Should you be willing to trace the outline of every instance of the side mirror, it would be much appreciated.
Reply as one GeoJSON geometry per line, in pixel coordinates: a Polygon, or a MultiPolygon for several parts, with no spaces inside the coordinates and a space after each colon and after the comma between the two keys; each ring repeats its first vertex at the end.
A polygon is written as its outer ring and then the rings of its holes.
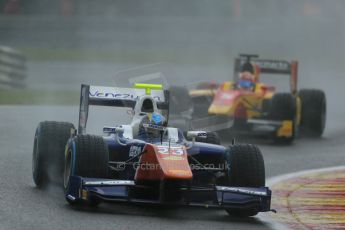
{"type": "Polygon", "coordinates": [[[207,132],[203,131],[188,131],[186,134],[187,141],[188,140],[192,140],[192,144],[187,148],[189,148],[193,147],[195,143],[197,137],[200,138],[206,139],[207,137],[207,132]]]}
{"type": "Polygon", "coordinates": [[[205,138],[206,140],[207,136],[207,132],[203,131],[188,131],[187,134],[187,139],[192,139],[194,142],[196,137],[201,138],[205,138]]]}
{"type": "Polygon", "coordinates": [[[124,131],[125,131],[123,127],[104,127],[103,129],[103,133],[108,134],[115,134],[115,133],[120,135],[124,133],[124,131]]]}

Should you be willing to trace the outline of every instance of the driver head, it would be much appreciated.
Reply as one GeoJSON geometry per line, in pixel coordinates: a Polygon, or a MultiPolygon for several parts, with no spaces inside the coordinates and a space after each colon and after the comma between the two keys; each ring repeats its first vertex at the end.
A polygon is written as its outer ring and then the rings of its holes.
{"type": "Polygon", "coordinates": [[[144,118],[143,117],[141,128],[144,129],[145,133],[150,136],[153,137],[160,137],[160,133],[161,131],[160,127],[165,126],[166,126],[166,121],[164,117],[160,114],[156,112],[152,113],[147,114],[144,118]]]}
{"type": "Polygon", "coordinates": [[[254,75],[248,72],[243,72],[240,74],[239,85],[242,88],[250,88],[254,86],[254,75]]]}

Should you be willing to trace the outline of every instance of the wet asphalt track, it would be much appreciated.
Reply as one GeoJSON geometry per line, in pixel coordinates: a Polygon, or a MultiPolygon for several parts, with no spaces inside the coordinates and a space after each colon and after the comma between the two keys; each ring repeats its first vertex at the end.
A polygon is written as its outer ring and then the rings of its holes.
{"type": "MultiPolygon", "coordinates": [[[[42,120],[62,120],[77,123],[77,107],[7,106],[0,106],[0,113],[1,121],[0,125],[1,135],[0,142],[1,146],[0,157],[0,229],[119,229],[240,229],[268,229],[278,227],[270,221],[263,217],[270,214],[265,213],[256,218],[237,219],[228,217],[224,210],[211,210],[191,208],[183,208],[170,210],[151,207],[144,207],[129,205],[112,205],[104,204],[96,209],[76,210],[67,205],[60,188],[52,187],[45,191],[41,191],[35,188],[31,176],[31,160],[33,136],[37,123],[42,120]]],[[[340,165],[344,164],[345,126],[342,121],[343,114],[339,112],[328,116],[327,128],[324,137],[318,140],[300,139],[296,141],[294,145],[288,147],[280,146],[274,146],[264,142],[258,142],[265,158],[267,178],[282,174],[307,169],[340,165]]],[[[96,132],[105,124],[116,117],[118,123],[126,122],[126,120],[119,120],[112,111],[97,111],[89,117],[90,130],[96,132]]]]}

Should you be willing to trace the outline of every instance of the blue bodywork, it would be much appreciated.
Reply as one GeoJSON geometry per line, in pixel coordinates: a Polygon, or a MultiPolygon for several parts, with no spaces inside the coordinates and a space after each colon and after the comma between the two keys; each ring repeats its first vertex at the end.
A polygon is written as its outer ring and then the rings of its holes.
{"type": "Polygon", "coordinates": [[[226,177],[231,167],[230,163],[226,160],[229,153],[229,150],[223,146],[198,142],[193,143],[186,141],[181,133],[177,142],[169,144],[188,146],[187,153],[190,158],[190,164],[194,163],[200,167],[191,168],[193,173],[193,180],[189,183],[174,181],[161,181],[153,184],[137,183],[134,179],[136,169],[134,166],[139,162],[139,157],[135,157],[135,153],[139,155],[141,151],[147,143],[151,143],[160,145],[169,143],[156,140],[143,138],[139,139],[128,139],[114,135],[110,135],[103,137],[108,146],[110,159],[109,160],[109,167],[112,169],[110,178],[88,178],[72,175],[66,193],[66,199],[72,202],[77,201],[86,201],[99,200],[113,202],[122,202],[177,205],[197,206],[221,208],[250,209],[254,209],[260,212],[270,211],[271,191],[266,187],[255,188],[243,187],[231,187],[224,184],[221,179],[226,177]],[[211,168],[203,167],[206,164],[215,166],[211,168]],[[132,152],[133,148],[136,152],[132,152]]]}

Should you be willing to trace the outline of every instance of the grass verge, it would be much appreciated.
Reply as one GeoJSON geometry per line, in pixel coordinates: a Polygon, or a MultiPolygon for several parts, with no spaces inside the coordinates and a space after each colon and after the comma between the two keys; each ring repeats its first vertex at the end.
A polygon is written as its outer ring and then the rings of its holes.
{"type": "Polygon", "coordinates": [[[26,89],[20,90],[0,90],[0,105],[79,105],[79,92],[71,91],[52,91],[30,90],[24,90],[26,89]]]}

